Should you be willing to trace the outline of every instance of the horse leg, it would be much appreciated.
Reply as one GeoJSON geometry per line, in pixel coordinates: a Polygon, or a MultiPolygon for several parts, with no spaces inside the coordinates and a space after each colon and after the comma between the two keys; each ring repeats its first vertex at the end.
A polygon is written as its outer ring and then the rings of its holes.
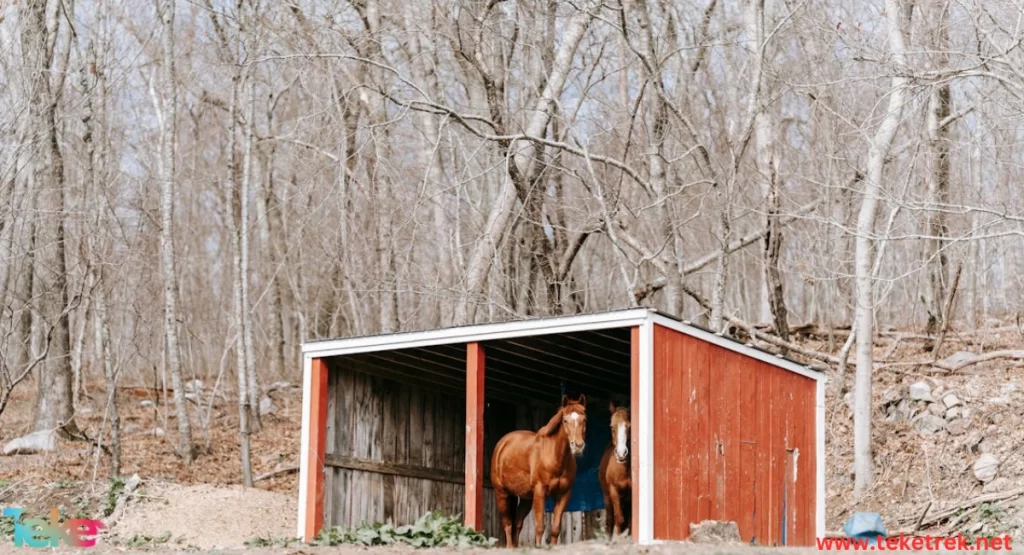
{"type": "Polygon", "coordinates": [[[555,498],[550,538],[550,543],[555,546],[558,542],[562,516],[571,496],[571,491],[565,491],[555,498]]]}
{"type": "Polygon", "coordinates": [[[611,502],[610,497],[607,491],[603,492],[603,497],[605,512],[605,524],[606,532],[610,539],[613,538],[613,520],[615,513],[615,509],[611,502]]]}
{"type": "Polygon", "coordinates": [[[622,500],[618,490],[614,487],[611,487],[609,493],[614,510],[614,516],[613,537],[618,535],[622,532],[624,520],[622,512],[622,500]]]}
{"type": "Polygon", "coordinates": [[[500,488],[495,488],[494,491],[497,509],[501,517],[503,526],[506,536],[506,547],[513,547],[513,531],[511,526],[514,513],[509,511],[509,506],[508,493],[500,488]]]}
{"type": "Polygon", "coordinates": [[[544,522],[544,513],[545,493],[542,485],[537,485],[534,490],[533,501],[533,507],[535,526],[535,545],[539,547],[543,545],[544,522]]]}
{"type": "Polygon", "coordinates": [[[530,506],[532,502],[532,498],[526,497],[520,497],[518,500],[518,511],[515,522],[515,527],[513,530],[513,547],[518,547],[520,538],[526,518],[530,511],[530,506]]]}

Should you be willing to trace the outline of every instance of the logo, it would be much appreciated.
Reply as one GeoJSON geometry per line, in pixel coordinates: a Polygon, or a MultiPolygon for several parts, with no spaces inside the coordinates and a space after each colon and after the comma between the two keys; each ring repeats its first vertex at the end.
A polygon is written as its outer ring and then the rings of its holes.
{"type": "Polygon", "coordinates": [[[29,518],[21,521],[23,509],[19,508],[5,508],[1,515],[14,519],[14,531],[13,540],[15,547],[58,547],[62,543],[70,547],[82,548],[95,546],[97,540],[95,536],[106,526],[99,520],[76,518],[60,523],[58,509],[52,508],[49,513],[49,520],[41,518],[29,518]]]}

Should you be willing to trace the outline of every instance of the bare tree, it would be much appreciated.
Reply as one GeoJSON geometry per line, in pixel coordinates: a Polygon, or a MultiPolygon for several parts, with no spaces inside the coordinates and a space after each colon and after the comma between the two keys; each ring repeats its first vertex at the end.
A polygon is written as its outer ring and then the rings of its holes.
{"type": "Polygon", "coordinates": [[[159,115],[161,126],[160,180],[161,184],[161,222],[160,247],[163,276],[164,322],[166,361],[171,378],[179,436],[179,454],[188,463],[192,463],[194,456],[191,429],[183,384],[177,330],[178,321],[177,310],[176,262],[174,241],[175,161],[177,102],[175,67],[175,38],[174,34],[175,0],[166,0],[161,7],[163,57],[162,62],[162,100],[159,115]]]}
{"type": "Polygon", "coordinates": [[[885,7],[888,30],[888,46],[891,54],[892,72],[889,100],[885,114],[869,146],[865,184],[857,225],[855,262],[856,290],[854,325],[856,332],[856,368],[854,398],[854,444],[855,496],[860,496],[873,481],[872,446],[871,442],[873,353],[874,286],[871,274],[874,225],[883,181],[885,162],[902,118],[907,81],[905,55],[903,11],[898,0],[886,0],[885,7]]]}

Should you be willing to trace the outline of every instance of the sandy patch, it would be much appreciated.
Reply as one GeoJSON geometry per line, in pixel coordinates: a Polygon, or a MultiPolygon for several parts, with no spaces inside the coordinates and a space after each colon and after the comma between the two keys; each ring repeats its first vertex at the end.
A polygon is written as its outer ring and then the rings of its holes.
{"type": "Polygon", "coordinates": [[[280,538],[294,536],[297,524],[297,496],[254,488],[244,488],[240,486],[218,487],[207,485],[184,486],[164,483],[146,483],[143,500],[132,500],[120,521],[110,530],[110,534],[126,539],[138,535],[157,537],[170,532],[173,544],[196,546],[203,549],[233,547],[241,547],[248,540],[257,538],[280,538]]]}

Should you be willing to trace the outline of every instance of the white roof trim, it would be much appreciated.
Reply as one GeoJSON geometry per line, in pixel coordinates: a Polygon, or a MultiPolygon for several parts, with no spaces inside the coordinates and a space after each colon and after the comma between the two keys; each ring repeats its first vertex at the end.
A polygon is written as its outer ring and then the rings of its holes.
{"type": "Polygon", "coordinates": [[[530,336],[636,326],[644,324],[653,313],[653,309],[641,308],[591,314],[544,318],[498,323],[473,325],[423,331],[378,335],[303,343],[302,353],[325,357],[397,349],[463,343],[530,336]]]}
{"type": "Polygon", "coordinates": [[[785,358],[754,348],[713,333],[677,321],[660,314],[651,314],[652,322],[730,350],[793,372],[815,380],[826,380],[825,373],[816,371],[785,358]]]}
{"type": "Polygon", "coordinates": [[[498,323],[470,325],[432,330],[375,335],[350,338],[309,342],[302,345],[302,354],[318,357],[325,357],[399,349],[474,342],[532,336],[637,326],[652,322],[702,340],[815,380],[826,381],[826,375],[790,360],[732,340],[673,319],[649,308],[638,308],[590,314],[540,318],[498,323]]]}

